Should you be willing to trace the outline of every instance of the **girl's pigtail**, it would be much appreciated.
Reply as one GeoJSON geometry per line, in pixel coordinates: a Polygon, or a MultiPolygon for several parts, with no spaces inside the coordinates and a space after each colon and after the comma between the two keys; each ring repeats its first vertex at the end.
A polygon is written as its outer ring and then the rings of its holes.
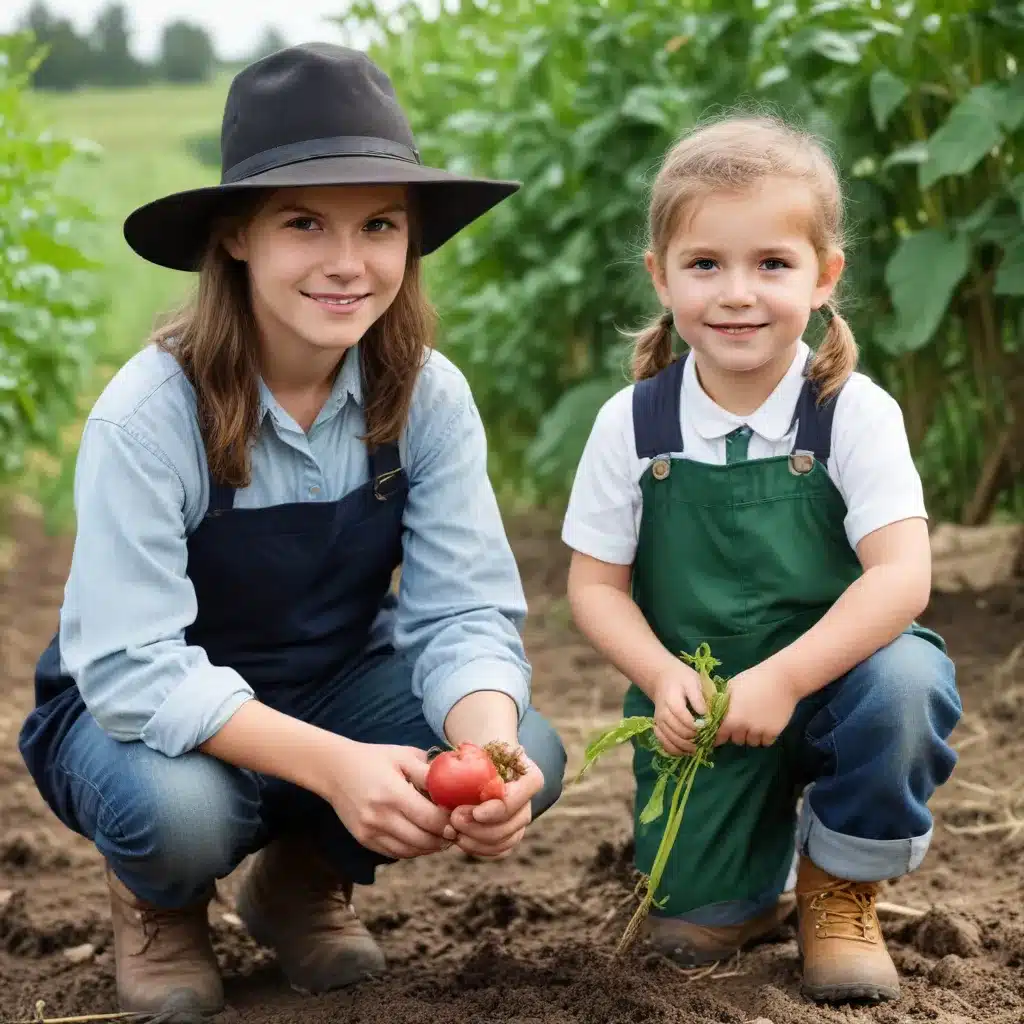
{"type": "Polygon", "coordinates": [[[829,319],[824,340],[815,354],[810,371],[810,377],[818,383],[820,401],[824,401],[837,393],[856,368],[858,360],[858,347],[849,325],[831,301],[824,307],[829,319]]]}
{"type": "Polygon", "coordinates": [[[634,347],[632,363],[633,378],[637,381],[652,377],[673,362],[672,338],[673,316],[672,311],[665,311],[656,320],[634,335],[634,347]]]}

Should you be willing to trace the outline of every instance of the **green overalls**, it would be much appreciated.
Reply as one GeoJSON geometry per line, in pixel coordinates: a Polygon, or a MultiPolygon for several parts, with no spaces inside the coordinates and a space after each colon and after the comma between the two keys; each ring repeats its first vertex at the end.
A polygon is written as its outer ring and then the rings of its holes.
{"type": "MultiPolygon", "coordinates": [[[[638,383],[634,389],[633,412],[638,457],[652,459],[641,479],[643,509],[633,573],[632,594],[658,639],[673,653],[692,652],[705,641],[722,664],[717,671],[728,678],[757,664],[797,639],[819,620],[863,570],[844,532],[845,502],[826,472],[835,399],[818,406],[814,384],[806,379],[795,410],[796,438],[792,455],[746,461],[749,427],[728,437],[726,465],[712,465],[668,456],[683,450],[679,413],[685,355],[653,378],[638,383]]],[[[724,903],[750,904],[750,917],[783,889],[793,861],[797,799],[811,779],[804,754],[804,731],[821,704],[813,696],[801,702],[783,734],[769,748],[723,744],[713,752],[713,767],[699,769],[658,895],[668,900],[659,913],[674,916],[724,903]]],[[[649,874],[664,826],[663,818],[646,827],[638,820],[656,781],[649,753],[634,744],[636,867],[649,874]]],[[[653,715],[653,702],[633,684],[624,698],[624,715],[653,715]]],[[[945,649],[940,637],[915,625],[911,629],[945,649]]]]}

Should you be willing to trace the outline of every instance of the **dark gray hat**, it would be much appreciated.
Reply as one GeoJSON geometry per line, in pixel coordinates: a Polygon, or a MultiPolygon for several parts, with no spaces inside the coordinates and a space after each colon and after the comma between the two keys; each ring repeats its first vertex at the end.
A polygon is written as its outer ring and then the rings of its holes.
{"type": "Polygon", "coordinates": [[[124,236],[130,246],[147,261],[173,269],[196,271],[215,217],[224,208],[225,198],[248,189],[345,184],[406,184],[414,186],[419,199],[421,253],[425,256],[520,188],[520,183],[461,176],[423,165],[407,118],[398,102],[390,78],[362,52],[331,44],[313,43],[283,49],[244,68],[233,80],[226,100],[221,133],[221,177],[219,185],[173,193],[136,209],[124,222],[124,236]]]}

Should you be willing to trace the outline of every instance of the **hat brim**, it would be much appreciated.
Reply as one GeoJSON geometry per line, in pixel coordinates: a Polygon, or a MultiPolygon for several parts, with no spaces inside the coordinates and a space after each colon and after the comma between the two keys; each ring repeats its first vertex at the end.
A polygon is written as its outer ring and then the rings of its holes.
{"type": "Polygon", "coordinates": [[[213,220],[224,207],[226,198],[249,190],[300,186],[405,184],[415,187],[419,197],[421,255],[429,254],[519,189],[520,182],[460,176],[435,168],[384,157],[366,156],[334,156],[307,160],[275,168],[239,181],[178,192],[151,202],[131,212],[123,226],[124,239],[138,255],[152,263],[175,270],[196,271],[208,241],[213,220]]]}

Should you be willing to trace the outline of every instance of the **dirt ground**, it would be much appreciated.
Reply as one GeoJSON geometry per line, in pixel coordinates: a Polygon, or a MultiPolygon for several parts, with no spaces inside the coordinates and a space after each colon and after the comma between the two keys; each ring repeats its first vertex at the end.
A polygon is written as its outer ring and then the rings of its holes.
{"type": "MultiPolygon", "coordinates": [[[[239,929],[230,900],[236,878],[227,879],[210,913],[230,1004],[220,1019],[245,1024],[280,1021],[410,1024],[484,1021],[500,1024],[612,1024],[627,1022],[806,1024],[820,1021],[933,1022],[1024,1022],[1024,679],[1024,588],[1010,588],[984,595],[937,596],[926,620],[946,635],[958,667],[966,717],[955,736],[962,758],[952,781],[934,800],[937,822],[934,844],[921,870],[889,887],[883,899],[925,912],[923,917],[886,917],[885,930],[905,983],[900,1001],[872,1008],[819,1008],[799,996],[799,962],[792,932],[704,975],[685,971],[640,948],[618,959],[613,947],[634,906],[628,837],[632,791],[625,749],[607,757],[531,830],[517,857],[497,864],[473,862],[457,851],[394,866],[381,873],[377,886],[357,891],[357,907],[391,959],[387,978],[327,997],[303,998],[286,988],[270,956],[239,929]]],[[[0,1021],[31,1020],[41,999],[46,1018],[116,1012],[110,930],[98,856],[91,844],[67,832],[46,810],[27,777],[16,748],[17,731],[30,703],[32,663],[54,627],[70,551],[69,541],[47,538],[34,518],[20,515],[14,522],[17,560],[0,584],[0,1021]]],[[[535,703],[560,727],[575,772],[586,737],[618,716],[623,680],[602,665],[568,623],[563,599],[566,558],[551,527],[535,523],[511,526],[531,600],[528,648],[535,665],[535,703]]]]}

